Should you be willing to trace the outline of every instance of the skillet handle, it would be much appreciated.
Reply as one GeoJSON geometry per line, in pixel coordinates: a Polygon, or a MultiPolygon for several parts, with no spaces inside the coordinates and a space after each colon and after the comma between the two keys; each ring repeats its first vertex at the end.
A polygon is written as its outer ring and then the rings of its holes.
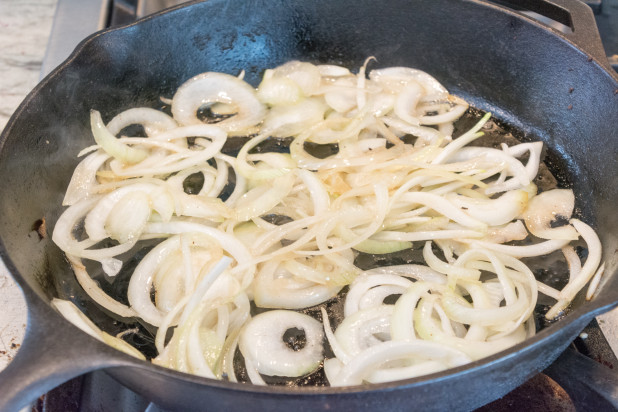
{"type": "Polygon", "coordinates": [[[571,28],[572,32],[557,34],[565,38],[574,44],[611,73],[613,69],[610,64],[603,46],[592,9],[582,1],[578,0],[499,0],[498,4],[510,6],[515,9],[523,9],[537,13],[571,28]]]}
{"type": "Polygon", "coordinates": [[[108,366],[126,364],[118,354],[110,351],[105,346],[60,318],[60,315],[51,310],[36,295],[28,301],[28,320],[25,338],[16,356],[0,374],[0,411],[10,412],[18,411],[34,402],[38,397],[59,385],[73,378],[88,372],[108,366]]]}

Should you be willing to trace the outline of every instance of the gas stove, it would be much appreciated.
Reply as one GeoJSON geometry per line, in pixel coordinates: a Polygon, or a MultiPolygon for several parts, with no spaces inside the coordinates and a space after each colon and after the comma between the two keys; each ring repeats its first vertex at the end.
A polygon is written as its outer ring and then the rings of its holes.
{"type": "MultiPolygon", "coordinates": [[[[554,364],[506,396],[479,409],[481,411],[501,411],[525,409],[551,411],[604,410],[618,410],[618,376],[614,368],[618,369],[618,360],[615,353],[618,347],[618,333],[607,328],[603,330],[595,319],[580,335],[554,364]]],[[[184,2],[177,0],[59,0],[55,20],[42,70],[43,77],[68,56],[80,40],[100,29],[127,24],[147,15],[184,2]],[[80,21],[80,25],[73,25],[74,21],[80,21]]],[[[136,411],[163,412],[161,408],[121,385],[101,370],[74,379],[44,395],[32,409],[39,411],[136,411]]],[[[595,13],[598,27],[610,62],[618,69],[618,0],[592,0],[587,2],[595,13]]],[[[533,13],[526,14],[552,25],[557,24],[533,13]]]]}

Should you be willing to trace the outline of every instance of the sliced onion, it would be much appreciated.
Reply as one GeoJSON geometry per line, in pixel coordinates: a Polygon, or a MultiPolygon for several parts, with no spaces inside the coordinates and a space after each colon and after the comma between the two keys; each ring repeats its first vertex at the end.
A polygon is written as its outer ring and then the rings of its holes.
{"type": "Polygon", "coordinates": [[[399,90],[402,84],[407,84],[412,81],[421,84],[427,95],[439,97],[445,97],[448,93],[446,89],[434,78],[425,72],[407,67],[391,67],[382,69],[372,70],[369,76],[371,80],[395,92],[399,90]]]}
{"type": "Polygon", "coordinates": [[[93,194],[93,189],[97,183],[96,171],[103,165],[103,163],[109,159],[109,154],[97,151],[84,158],[78,165],[74,171],[63,201],[63,206],[70,206],[76,203],[76,202],[93,194]]]}
{"type": "Polygon", "coordinates": [[[423,90],[422,86],[416,82],[412,81],[407,83],[400,92],[397,97],[394,107],[395,114],[401,119],[414,126],[419,126],[420,124],[418,117],[416,116],[416,107],[419,101],[422,96],[423,90]]]}
{"type": "Polygon", "coordinates": [[[411,281],[402,276],[383,274],[376,274],[370,275],[364,274],[357,277],[354,282],[350,285],[350,289],[346,297],[344,308],[344,316],[348,317],[360,310],[360,301],[363,295],[367,293],[372,288],[379,286],[390,285],[398,287],[399,293],[402,293],[414,284],[411,281]]]}
{"type": "Polygon", "coordinates": [[[115,204],[110,213],[105,226],[110,238],[118,241],[124,243],[138,238],[146,224],[151,214],[150,199],[146,193],[139,191],[133,191],[124,196],[115,204]]]}
{"type": "MultiPolygon", "coordinates": [[[[241,347],[248,377],[254,384],[266,384],[261,374],[296,377],[314,371],[323,358],[321,325],[315,320],[295,312],[275,310],[250,318],[251,299],[256,307],[303,309],[326,302],[350,284],[337,330],[332,332],[327,311],[321,307],[325,333],[336,358],[324,361],[325,372],[332,385],[387,381],[430,373],[499,352],[535,334],[532,316],[539,291],[557,300],[546,316],[557,317],[592,277],[587,298],[594,292],[603,271],[600,242],[590,227],[575,219],[567,227],[550,228],[556,213],[570,219],[574,201],[572,192],[552,191],[539,194],[533,182],[541,161],[542,143],[526,143],[498,148],[469,147],[481,134],[489,113],[462,136],[452,140],[453,121],[467,109],[467,102],[450,95],[435,78],[417,70],[399,67],[375,70],[366,78],[369,57],[355,75],[338,66],[319,66],[295,61],[267,71],[257,92],[239,77],[204,72],[183,84],[171,102],[174,118],[153,109],[129,109],[104,126],[100,114],[93,111],[90,119],[97,144],[81,153],[99,150],[80,163],[64,201],[71,205],[58,221],[52,238],[68,254],[79,282],[96,303],[120,316],[136,316],[158,328],[155,363],[206,377],[236,379],[233,363],[237,345],[241,347]],[[113,277],[123,266],[119,255],[132,249],[138,240],[166,238],[142,258],[131,279],[128,292],[130,308],[106,295],[81,264],[80,257],[97,260],[106,274],[113,277]],[[375,269],[361,274],[354,264],[355,252],[388,253],[412,247],[412,241],[432,239],[443,254],[434,255],[433,242],[426,242],[422,253],[428,266],[408,265],[375,269]],[[570,266],[570,281],[561,292],[539,282],[519,257],[542,255],[561,248],[570,266]],[[299,326],[318,343],[294,352],[281,340],[286,329],[299,326]],[[251,136],[236,158],[220,154],[229,134],[251,136]],[[270,136],[294,137],[289,154],[263,150],[270,136]],[[590,249],[583,267],[569,243],[581,234],[590,249]],[[204,183],[198,194],[185,194],[184,181],[196,172],[204,174],[204,183]],[[504,243],[529,237],[520,218],[533,234],[549,240],[524,247],[504,243]],[[142,124],[148,138],[114,136],[130,124],[142,124]],[[203,124],[197,112],[206,108],[227,118],[216,124],[203,124]],[[92,249],[107,237],[121,242],[117,246],[92,249]],[[291,219],[287,224],[269,220],[267,214],[291,219]],[[326,150],[326,155],[313,155],[312,146],[326,150]],[[78,233],[83,222],[86,238],[78,233]]],[[[88,330],[113,346],[124,345],[91,325],[88,330]]]]}
{"type": "Polygon", "coordinates": [[[448,200],[471,216],[481,221],[493,226],[497,226],[509,223],[522,213],[528,204],[528,193],[523,190],[512,190],[495,199],[476,199],[454,194],[450,194],[446,196],[448,200]]]}
{"type": "Polygon", "coordinates": [[[502,325],[507,321],[521,317],[529,306],[528,296],[524,288],[517,288],[519,296],[515,304],[491,308],[475,308],[466,306],[461,299],[451,292],[445,292],[442,296],[442,304],[449,318],[457,322],[469,324],[478,324],[484,326],[495,326],[502,325]]]}
{"type": "Polygon", "coordinates": [[[342,77],[337,79],[325,90],[324,99],[328,106],[337,112],[341,113],[345,113],[355,109],[357,105],[356,98],[356,79],[352,76],[347,77],[342,77]]]}
{"type": "Polygon", "coordinates": [[[522,246],[504,245],[478,240],[471,240],[461,239],[461,241],[472,244],[473,246],[487,249],[515,257],[533,257],[546,255],[567,245],[570,241],[566,240],[550,240],[532,245],[522,246]]]}
{"type": "Polygon", "coordinates": [[[316,369],[323,359],[323,348],[322,343],[324,335],[321,324],[310,316],[291,311],[274,310],[254,316],[245,327],[241,333],[239,343],[239,347],[245,358],[250,360],[257,370],[264,375],[297,377],[305,375],[316,369]],[[284,333],[290,328],[297,328],[303,330],[306,341],[302,349],[296,351],[288,347],[283,340],[284,333]]]}
{"type": "Polygon", "coordinates": [[[323,64],[321,65],[316,65],[319,71],[321,76],[326,77],[340,77],[349,76],[351,73],[349,69],[345,67],[334,65],[323,64]]]}
{"type": "MultiPolygon", "coordinates": [[[[415,370],[415,368],[407,371],[413,375],[407,377],[414,377],[418,373],[422,373],[454,367],[469,363],[471,359],[465,353],[446,346],[431,342],[417,340],[413,342],[385,342],[367,349],[341,368],[340,372],[332,379],[328,379],[332,386],[340,386],[359,385],[373,373],[381,367],[396,359],[420,358],[426,360],[440,360],[443,368],[436,368],[415,370]]],[[[397,374],[402,378],[402,374],[397,374]]]]}
{"type": "Polygon", "coordinates": [[[456,139],[449,143],[438,156],[432,160],[431,164],[437,164],[444,163],[460,149],[477,138],[483,135],[479,131],[489,120],[491,116],[491,113],[486,113],[473,128],[470,129],[456,139]]]}
{"type": "Polygon", "coordinates": [[[257,96],[260,101],[271,106],[281,105],[282,106],[295,104],[304,97],[301,87],[295,82],[289,78],[285,77],[271,77],[269,78],[265,78],[260,84],[257,91],[257,96]]]}
{"type": "Polygon", "coordinates": [[[267,110],[262,103],[257,99],[255,91],[250,85],[234,76],[213,72],[206,72],[192,78],[179,87],[172,100],[172,113],[176,121],[182,125],[202,124],[202,122],[197,116],[197,111],[203,106],[216,103],[234,104],[237,109],[237,114],[227,119],[218,122],[217,126],[228,132],[239,132],[256,125],[263,120],[267,110]]]}
{"type": "Polygon", "coordinates": [[[570,222],[582,237],[586,243],[588,248],[588,256],[578,276],[570,280],[568,284],[560,291],[558,303],[551,308],[546,314],[546,318],[551,319],[556,317],[574,299],[576,295],[596,273],[601,261],[602,249],[599,238],[591,227],[578,219],[571,219],[570,222]]]}
{"type": "Polygon", "coordinates": [[[309,63],[297,61],[290,61],[272,70],[272,77],[275,78],[282,77],[287,78],[293,81],[301,88],[305,96],[310,96],[318,91],[321,81],[321,74],[319,69],[314,65],[309,63]]]}
{"type": "Polygon", "coordinates": [[[52,298],[51,304],[68,320],[80,329],[98,340],[102,341],[120,351],[142,360],[145,360],[144,355],[132,346],[121,339],[112,336],[102,331],[84,314],[71,302],[69,301],[56,298],[52,298]]]}
{"type": "Polygon", "coordinates": [[[326,105],[317,99],[307,98],[293,105],[279,106],[273,107],[266,116],[262,126],[263,130],[276,137],[285,137],[297,135],[317,123],[323,120],[326,109],[326,105]]]}
{"type": "Polygon", "coordinates": [[[160,132],[176,128],[178,125],[174,119],[162,111],[150,108],[134,108],[123,111],[114,117],[106,126],[111,134],[116,135],[125,127],[135,124],[139,124],[143,126],[146,133],[149,137],[160,132]]]}
{"type": "Polygon", "coordinates": [[[337,282],[331,282],[326,284],[322,284],[298,278],[284,271],[282,272],[279,267],[279,262],[275,261],[270,261],[262,266],[258,272],[254,281],[253,288],[253,296],[255,303],[258,307],[287,309],[300,309],[317,305],[324,302],[333,297],[343,288],[344,284],[337,282]]]}
{"type": "Polygon", "coordinates": [[[579,237],[578,233],[572,226],[566,225],[552,228],[551,224],[553,220],[559,217],[570,219],[573,213],[575,198],[572,190],[568,189],[556,189],[544,192],[532,198],[523,215],[528,230],[534,235],[540,238],[547,239],[563,239],[574,240],[579,237]]]}
{"type": "Polygon", "coordinates": [[[99,112],[95,110],[91,110],[91,127],[94,138],[97,143],[106,153],[125,164],[131,164],[138,163],[147,158],[148,152],[142,149],[131,147],[120,142],[106,127],[99,112]]]}
{"type": "Polygon", "coordinates": [[[359,310],[351,315],[345,317],[335,332],[335,337],[341,346],[350,356],[354,357],[369,347],[382,343],[382,339],[380,339],[375,335],[389,335],[390,331],[390,327],[393,310],[393,305],[381,305],[381,306],[364,309],[359,310]]]}
{"type": "Polygon", "coordinates": [[[92,209],[86,217],[84,227],[86,232],[91,240],[98,241],[108,238],[111,235],[105,225],[111,224],[113,229],[116,230],[115,234],[125,233],[126,242],[139,236],[139,231],[144,225],[150,214],[150,209],[149,200],[147,195],[158,187],[152,184],[140,183],[121,187],[104,196],[92,209]],[[125,218],[137,218],[137,221],[133,221],[128,223],[131,229],[125,230],[123,227],[125,218]],[[121,215],[112,222],[108,222],[112,213],[121,215]],[[135,212],[135,216],[130,216],[135,212]],[[131,196],[125,199],[129,194],[131,196]],[[138,208],[133,210],[134,206],[138,208]]]}
{"type": "Polygon", "coordinates": [[[196,147],[184,149],[173,146],[176,152],[168,153],[155,152],[141,163],[128,167],[112,162],[110,166],[113,172],[118,176],[130,177],[139,176],[160,176],[202,164],[217,155],[227,140],[227,133],[220,127],[213,125],[201,124],[182,127],[155,135],[150,140],[173,140],[199,136],[194,141],[196,147]]]}
{"type": "Polygon", "coordinates": [[[295,178],[292,174],[288,174],[275,179],[272,186],[268,186],[264,185],[253,188],[247,192],[237,200],[235,207],[234,214],[235,220],[242,222],[260,216],[264,214],[281,202],[281,201],[292,189],[295,178]]]}

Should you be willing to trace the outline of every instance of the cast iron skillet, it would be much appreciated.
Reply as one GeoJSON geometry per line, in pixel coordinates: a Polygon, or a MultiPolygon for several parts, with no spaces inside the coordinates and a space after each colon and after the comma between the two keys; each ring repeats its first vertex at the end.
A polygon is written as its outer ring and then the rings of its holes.
{"type": "Polygon", "coordinates": [[[103,368],[120,382],[169,409],[308,410],[342,409],[347,410],[470,409],[496,399],[550,364],[593,317],[617,305],[618,298],[618,221],[616,217],[618,157],[618,79],[609,69],[589,8],[575,0],[533,1],[528,5],[573,29],[564,35],[509,9],[478,0],[353,0],[214,0],[176,8],[121,29],[103,31],[83,41],[69,59],[39,84],[11,118],[0,140],[0,255],[24,292],[29,310],[27,337],[18,355],[0,377],[0,410],[16,410],[42,393],[79,374],[103,368]],[[48,306],[50,298],[63,291],[74,275],[49,237],[40,240],[32,231],[32,223],[45,217],[48,233],[52,230],[79,149],[91,144],[87,118],[91,107],[101,111],[106,119],[131,106],[156,106],[159,96],[169,96],[185,80],[203,71],[246,72],[246,79],[256,85],[263,69],[294,59],[359,67],[370,54],[378,58],[375,67],[406,65],[430,72],[450,90],[525,132],[525,138],[545,140],[553,166],[576,192],[578,214],[596,227],[603,243],[606,272],[598,295],[589,303],[579,296],[567,316],[527,341],[501,353],[459,368],[416,379],[363,387],[337,388],[308,388],[262,387],[213,381],[157,367],[117,352],[76,329],[48,306]]]}

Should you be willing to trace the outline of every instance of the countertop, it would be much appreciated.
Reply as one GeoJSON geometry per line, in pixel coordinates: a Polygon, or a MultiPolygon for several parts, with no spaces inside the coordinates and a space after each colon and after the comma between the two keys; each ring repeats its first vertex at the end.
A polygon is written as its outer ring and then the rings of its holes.
{"type": "MultiPolygon", "coordinates": [[[[53,21],[57,0],[0,0],[0,130],[3,129],[10,116],[29,91],[36,85],[40,78],[41,67],[53,21]]],[[[4,368],[16,353],[22,340],[26,325],[25,305],[19,289],[12,280],[4,264],[0,260],[0,370],[4,368]]],[[[618,310],[597,318],[606,336],[618,336],[618,310]]],[[[618,345],[614,340],[613,345],[614,352],[618,353],[618,345]]]]}

